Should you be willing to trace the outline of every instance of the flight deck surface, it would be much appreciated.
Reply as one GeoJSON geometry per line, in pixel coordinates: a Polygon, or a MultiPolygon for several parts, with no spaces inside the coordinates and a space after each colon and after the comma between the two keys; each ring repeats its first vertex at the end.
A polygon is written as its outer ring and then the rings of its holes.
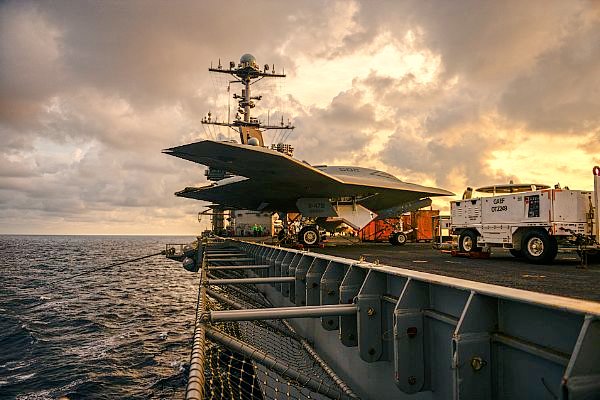
{"type": "Polygon", "coordinates": [[[507,250],[495,249],[489,259],[475,259],[453,256],[433,249],[430,243],[408,243],[403,246],[395,246],[385,243],[359,243],[358,244],[327,246],[323,248],[310,248],[312,252],[320,253],[358,260],[362,256],[367,263],[377,261],[381,264],[458,278],[538,292],[600,302],[600,263],[591,264],[585,269],[580,268],[580,262],[574,253],[560,253],[552,265],[535,265],[514,257],[507,250]]]}

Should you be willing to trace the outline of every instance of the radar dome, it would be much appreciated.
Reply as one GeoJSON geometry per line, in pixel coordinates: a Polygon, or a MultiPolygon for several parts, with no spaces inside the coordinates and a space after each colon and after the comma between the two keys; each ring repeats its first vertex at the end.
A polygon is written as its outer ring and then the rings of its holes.
{"type": "Polygon", "coordinates": [[[246,54],[244,54],[240,59],[240,64],[244,65],[245,66],[255,66],[257,65],[256,60],[256,58],[252,55],[248,53],[246,54]]]}
{"type": "Polygon", "coordinates": [[[259,138],[254,137],[250,137],[252,138],[249,138],[247,143],[250,145],[254,146],[258,146],[260,143],[258,139],[259,138]]]}

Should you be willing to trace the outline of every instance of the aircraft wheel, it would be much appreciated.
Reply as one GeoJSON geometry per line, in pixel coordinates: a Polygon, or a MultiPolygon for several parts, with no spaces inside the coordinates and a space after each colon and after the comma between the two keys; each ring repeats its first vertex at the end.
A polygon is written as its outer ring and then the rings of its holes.
{"type": "Polygon", "coordinates": [[[472,230],[465,230],[460,233],[459,239],[459,250],[462,252],[476,252],[481,251],[481,247],[477,247],[477,233],[472,230]]]}
{"type": "Polygon", "coordinates": [[[301,244],[310,246],[318,244],[320,237],[318,229],[314,226],[306,226],[300,230],[298,235],[298,239],[301,244]]]}
{"type": "Polygon", "coordinates": [[[398,245],[396,235],[396,233],[392,233],[389,237],[388,240],[390,244],[394,245],[398,245]]]}
{"type": "Polygon", "coordinates": [[[552,238],[544,231],[536,231],[531,231],[526,234],[523,239],[522,249],[524,255],[527,260],[533,263],[548,263],[553,261],[557,254],[558,249],[557,248],[556,240],[552,238]]]}

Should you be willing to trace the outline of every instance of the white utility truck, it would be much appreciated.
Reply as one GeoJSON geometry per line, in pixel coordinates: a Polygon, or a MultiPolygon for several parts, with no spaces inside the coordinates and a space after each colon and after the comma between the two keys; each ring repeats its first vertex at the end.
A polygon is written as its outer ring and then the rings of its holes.
{"type": "Polygon", "coordinates": [[[471,190],[467,189],[461,200],[451,202],[451,233],[458,236],[459,251],[464,252],[480,251],[484,248],[499,247],[508,248],[513,256],[526,258],[529,262],[540,263],[549,263],[555,258],[559,249],[576,251],[581,257],[600,252],[600,167],[596,166],[593,170],[594,180],[594,192],[556,188],[552,189],[544,185],[517,185],[513,184],[485,187],[476,190],[485,193],[492,193],[491,197],[471,198],[471,190]]]}

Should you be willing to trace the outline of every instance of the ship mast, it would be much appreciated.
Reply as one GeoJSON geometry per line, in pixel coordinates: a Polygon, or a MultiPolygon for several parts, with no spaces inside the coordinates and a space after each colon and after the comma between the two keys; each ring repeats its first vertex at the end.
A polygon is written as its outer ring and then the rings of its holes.
{"type": "MultiPolygon", "coordinates": [[[[263,124],[256,118],[251,116],[251,111],[262,98],[261,95],[251,96],[251,85],[265,78],[283,78],[287,76],[283,73],[279,74],[275,72],[274,65],[270,67],[266,63],[261,71],[254,56],[250,54],[243,54],[237,67],[234,61],[229,62],[229,69],[224,69],[219,61],[217,68],[209,67],[210,72],[230,75],[232,79],[229,84],[242,84],[241,94],[233,93],[233,98],[238,101],[238,107],[234,121],[231,122],[228,109],[228,122],[214,121],[210,112],[202,119],[201,124],[223,126],[239,131],[240,143],[258,146],[264,146],[263,132],[267,130],[293,130],[294,126],[289,122],[285,124],[282,117],[280,125],[263,124]]],[[[204,213],[211,216],[212,231],[219,234],[223,234],[226,209],[220,206],[214,206],[211,213],[204,213]]],[[[232,176],[229,172],[209,167],[204,173],[209,181],[218,181],[232,176]]],[[[292,156],[293,148],[288,144],[278,143],[271,145],[272,149],[292,156]]]]}
{"type": "Polygon", "coordinates": [[[263,96],[251,96],[251,86],[255,83],[265,78],[282,78],[287,76],[284,74],[275,73],[274,65],[270,68],[266,63],[261,71],[254,56],[250,54],[244,54],[241,58],[237,67],[234,61],[230,61],[228,70],[223,68],[220,61],[216,68],[211,67],[208,71],[218,73],[227,74],[231,75],[233,79],[230,83],[241,83],[243,87],[240,94],[235,93],[232,97],[238,101],[238,107],[235,120],[233,121],[221,122],[212,120],[211,112],[201,120],[202,124],[225,126],[238,130],[241,144],[250,144],[264,146],[263,132],[267,130],[276,129],[294,129],[290,122],[284,125],[283,118],[280,125],[264,125],[258,119],[251,116],[251,109],[256,106],[255,101],[260,101],[263,96]]]}

